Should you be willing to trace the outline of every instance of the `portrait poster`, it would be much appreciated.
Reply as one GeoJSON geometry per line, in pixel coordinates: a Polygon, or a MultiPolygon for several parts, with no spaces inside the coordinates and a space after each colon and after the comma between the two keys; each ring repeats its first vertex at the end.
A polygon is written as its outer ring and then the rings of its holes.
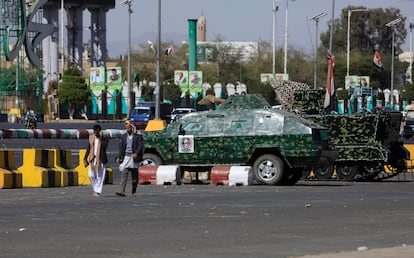
{"type": "Polygon", "coordinates": [[[105,90],[105,68],[103,67],[91,67],[90,72],[90,89],[93,90],[105,90]]]}
{"type": "Polygon", "coordinates": [[[115,89],[121,90],[122,88],[122,72],[121,67],[107,67],[106,72],[107,77],[107,81],[108,89],[113,90],[117,90],[115,89]]]}

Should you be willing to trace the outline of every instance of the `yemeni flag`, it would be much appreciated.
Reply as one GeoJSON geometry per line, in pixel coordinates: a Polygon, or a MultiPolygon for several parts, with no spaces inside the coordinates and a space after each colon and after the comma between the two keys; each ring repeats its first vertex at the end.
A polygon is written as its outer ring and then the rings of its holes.
{"type": "Polygon", "coordinates": [[[331,98],[333,97],[334,93],[334,77],[333,73],[334,61],[334,57],[328,50],[327,53],[327,57],[329,61],[328,75],[328,79],[325,97],[324,103],[324,107],[325,109],[330,106],[331,102],[331,98]]]}
{"type": "Polygon", "coordinates": [[[174,48],[174,45],[171,45],[171,46],[165,49],[165,55],[167,56],[171,55],[174,48]]]}
{"type": "Polygon", "coordinates": [[[373,62],[374,66],[379,70],[384,70],[383,65],[383,64],[379,51],[376,49],[374,53],[373,62]]]}

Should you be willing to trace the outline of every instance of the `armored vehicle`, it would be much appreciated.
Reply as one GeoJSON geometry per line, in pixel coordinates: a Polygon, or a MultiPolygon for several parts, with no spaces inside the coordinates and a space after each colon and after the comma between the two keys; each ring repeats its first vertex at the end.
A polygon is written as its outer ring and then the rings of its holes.
{"type": "Polygon", "coordinates": [[[327,129],[317,124],[285,111],[269,109],[266,105],[259,108],[231,108],[236,105],[228,105],[227,107],[218,110],[190,113],[173,122],[161,131],[150,131],[144,132],[145,146],[144,165],[176,164],[185,167],[204,167],[220,165],[244,165],[252,167],[253,178],[256,182],[270,185],[293,184],[300,180],[302,171],[321,166],[331,166],[339,153],[328,143],[329,133],[327,129]]]}
{"type": "Polygon", "coordinates": [[[339,157],[335,162],[335,166],[315,169],[314,173],[317,179],[330,179],[336,170],[337,179],[350,180],[381,179],[387,177],[392,177],[405,170],[406,160],[410,159],[408,150],[404,147],[399,134],[402,118],[401,112],[395,111],[384,111],[379,109],[374,113],[364,110],[358,113],[352,114],[324,114],[321,105],[321,98],[323,95],[317,91],[308,90],[295,92],[295,103],[292,108],[303,117],[309,119],[320,125],[327,127],[330,132],[330,139],[339,153],[339,157]]]}

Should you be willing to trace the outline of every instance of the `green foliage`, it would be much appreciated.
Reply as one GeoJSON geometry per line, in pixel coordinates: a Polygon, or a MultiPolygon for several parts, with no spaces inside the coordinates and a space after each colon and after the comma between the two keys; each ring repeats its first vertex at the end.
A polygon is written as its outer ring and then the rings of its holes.
{"type": "Polygon", "coordinates": [[[74,65],[65,71],[58,89],[58,97],[61,102],[69,103],[73,105],[83,105],[87,103],[90,98],[91,94],[86,83],[85,82],[85,78],[79,70],[74,65]]]}
{"type": "Polygon", "coordinates": [[[148,85],[142,85],[141,92],[141,97],[144,98],[145,101],[151,101],[153,96],[154,88],[148,85]]]}
{"type": "Polygon", "coordinates": [[[181,92],[181,91],[180,87],[174,84],[170,84],[168,85],[164,85],[163,88],[163,95],[164,99],[167,99],[172,100],[173,103],[180,98],[181,92]]]}

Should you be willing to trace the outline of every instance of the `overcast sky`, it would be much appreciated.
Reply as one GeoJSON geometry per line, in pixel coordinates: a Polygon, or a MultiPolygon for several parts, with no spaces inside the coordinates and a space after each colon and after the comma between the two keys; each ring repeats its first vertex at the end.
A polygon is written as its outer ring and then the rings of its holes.
{"type": "MultiPolygon", "coordinates": [[[[183,40],[188,40],[188,19],[196,19],[204,15],[207,21],[207,40],[212,41],[220,34],[226,41],[256,41],[261,40],[272,41],[272,19],[273,15],[272,10],[273,0],[246,0],[242,1],[238,0],[162,0],[161,31],[161,41],[172,40],[179,44],[183,40]],[[180,42],[176,38],[172,39],[172,34],[179,36],[180,42]]],[[[277,47],[283,47],[284,40],[286,6],[288,2],[288,45],[301,49],[308,53],[312,52],[315,41],[316,26],[314,21],[309,21],[309,18],[323,12],[328,14],[320,20],[318,28],[319,33],[329,30],[327,24],[332,17],[333,0],[284,0],[275,2],[279,7],[276,13],[276,41],[277,47]]],[[[133,0],[131,20],[132,42],[133,47],[148,40],[156,42],[158,23],[158,0],[133,0]]],[[[113,57],[126,53],[128,45],[128,7],[120,0],[116,0],[116,7],[108,12],[107,21],[107,36],[109,55],[113,57]]],[[[406,24],[407,32],[410,16],[414,23],[414,0],[335,0],[334,19],[338,18],[342,9],[350,5],[357,6],[361,5],[371,8],[386,8],[395,7],[401,9],[404,16],[409,17],[406,24]]],[[[409,51],[409,32],[402,50],[409,51]]],[[[357,14],[353,13],[351,17],[357,14]]]]}

